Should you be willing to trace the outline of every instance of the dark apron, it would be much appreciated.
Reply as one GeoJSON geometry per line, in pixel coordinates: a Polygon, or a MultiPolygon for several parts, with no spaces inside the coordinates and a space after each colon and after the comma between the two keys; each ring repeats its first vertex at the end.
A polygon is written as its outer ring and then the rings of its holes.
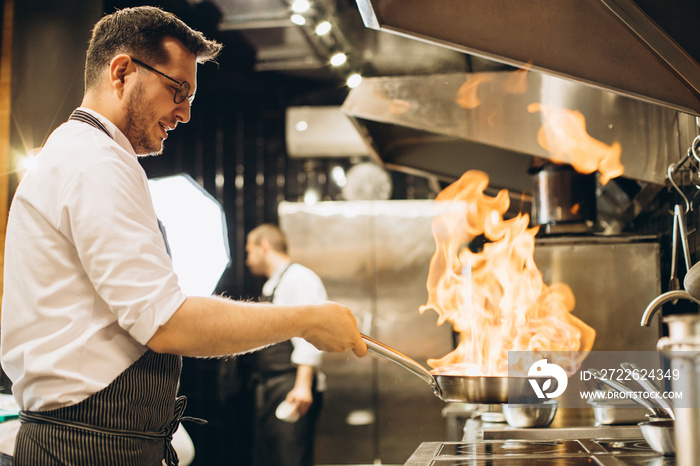
{"type": "Polygon", "coordinates": [[[148,350],[143,356],[114,380],[109,386],[75,405],[42,412],[21,411],[20,416],[21,424],[15,445],[14,466],[33,465],[96,465],[109,466],[128,465],[161,466],[164,458],[169,466],[178,464],[178,458],[171,444],[172,436],[177,428],[186,406],[186,397],[175,397],[181,368],[181,356],[160,354],[148,350]]]}
{"type": "MultiPolygon", "coordinates": [[[[42,412],[22,411],[20,415],[21,426],[17,435],[13,466],[34,465],[50,466],[54,465],[161,466],[164,458],[168,466],[176,466],[179,462],[175,451],[171,444],[172,437],[181,420],[196,420],[182,417],[186,406],[186,398],[176,396],[183,359],[178,355],[156,353],[148,350],[138,360],[123,372],[107,387],[75,405],[42,412]]],[[[90,125],[104,132],[111,137],[105,127],[93,116],[81,110],[75,110],[70,118],[90,125]]],[[[159,223],[167,247],[163,226],[159,223]]]]}
{"type": "MultiPolygon", "coordinates": [[[[271,378],[291,372],[296,373],[296,366],[291,363],[291,357],[294,347],[290,340],[288,340],[267,347],[250,354],[254,362],[254,377],[261,378],[271,378]]],[[[260,302],[273,302],[276,290],[291,264],[289,264],[282,273],[275,287],[270,295],[262,295],[259,299],[260,302]]]]}

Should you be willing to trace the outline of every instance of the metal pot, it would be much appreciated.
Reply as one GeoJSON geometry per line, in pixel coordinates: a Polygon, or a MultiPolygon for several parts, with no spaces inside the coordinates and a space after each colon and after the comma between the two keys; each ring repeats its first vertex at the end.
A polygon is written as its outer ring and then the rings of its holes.
{"type": "Polygon", "coordinates": [[[533,393],[528,380],[533,379],[540,383],[548,378],[541,379],[530,377],[469,376],[455,375],[433,375],[420,364],[396,350],[382,343],[362,334],[363,339],[367,345],[369,351],[392,362],[397,364],[427,382],[433,389],[436,396],[447,402],[473,403],[480,404],[495,404],[508,403],[510,395],[516,395],[519,400],[524,393],[533,393]]]}
{"type": "Polygon", "coordinates": [[[649,414],[647,410],[635,402],[631,400],[602,399],[598,400],[593,398],[588,400],[588,404],[592,405],[596,422],[603,425],[611,425],[632,424],[636,425],[640,422],[648,420],[649,414]]]}
{"type": "Polygon", "coordinates": [[[679,428],[674,430],[675,438],[676,463],[680,466],[697,466],[700,455],[700,419],[697,408],[700,403],[700,373],[698,369],[700,365],[700,317],[696,314],[686,314],[682,315],[669,315],[662,320],[668,325],[669,335],[660,339],[657,344],[657,348],[663,351],[670,360],[672,369],[678,371],[680,378],[671,381],[672,390],[683,393],[683,406],[679,406],[680,401],[674,406],[675,422],[679,428]]]}
{"type": "Polygon", "coordinates": [[[595,174],[580,174],[571,165],[546,162],[540,166],[531,168],[531,172],[534,180],[533,211],[532,218],[535,224],[543,225],[548,233],[559,233],[588,232],[595,222],[597,214],[596,201],[596,179],[595,174]]]}
{"type": "Polygon", "coordinates": [[[670,420],[658,420],[654,421],[651,421],[639,423],[643,435],[648,444],[656,451],[665,455],[671,455],[675,454],[674,427],[674,421],[670,420]]]}
{"type": "Polygon", "coordinates": [[[502,409],[506,421],[510,426],[520,428],[547,427],[551,424],[556,414],[558,406],[558,401],[552,400],[544,403],[530,404],[504,404],[502,409]]]}

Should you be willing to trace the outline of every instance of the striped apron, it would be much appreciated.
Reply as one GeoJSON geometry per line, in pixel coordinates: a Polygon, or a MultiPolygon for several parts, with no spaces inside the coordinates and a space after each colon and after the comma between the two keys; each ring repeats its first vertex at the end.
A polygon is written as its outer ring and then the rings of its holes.
{"type": "Polygon", "coordinates": [[[164,458],[168,466],[178,465],[178,458],[170,442],[181,418],[186,406],[186,397],[175,397],[181,368],[181,356],[160,354],[148,350],[143,356],[114,380],[109,386],[75,405],[42,412],[21,411],[20,416],[21,425],[17,436],[13,466],[34,465],[50,466],[54,465],[149,466],[161,466],[164,458]]]}
{"type": "MultiPolygon", "coordinates": [[[[108,466],[161,466],[164,459],[167,466],[176,466],[178,462],[177,454],[171,444],[172,437],[181,420],[205,421],[182,417],[186,406],[186,397],[176,397],[182,365],[182,357],[170,354],[160,354],[147,350],[138,360],[123,372],[107,387],[75,405],[42,412],[20,411],[21,424],[16,441],[13,466],[93,465],[108,466]]],[[[76,109],[69,119],[87,123],[111,136],[104,126],[89,113],[76,109]]],[[[160,230],[165,232],[159,221],[160,230]]]]}

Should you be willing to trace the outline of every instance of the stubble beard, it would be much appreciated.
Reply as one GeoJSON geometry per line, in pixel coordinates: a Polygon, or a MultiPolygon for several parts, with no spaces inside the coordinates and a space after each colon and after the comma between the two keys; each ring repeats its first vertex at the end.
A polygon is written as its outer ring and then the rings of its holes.
{"type": "Polygon", "coordinates": [[[126,101],[126,114],[125,135],[130,142],[137,155],[142,156],[160,155],[163,151],[163,139],[155,143],[148,129],[152,121],[156,120],[155,115],[149,114],[147,109],[143,105],[143,87],[139,83],[126,101]]]}

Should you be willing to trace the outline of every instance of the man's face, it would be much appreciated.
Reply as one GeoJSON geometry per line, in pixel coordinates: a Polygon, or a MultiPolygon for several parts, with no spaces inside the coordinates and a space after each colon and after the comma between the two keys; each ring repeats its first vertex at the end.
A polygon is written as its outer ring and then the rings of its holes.
{"type": "MultiPolygon", "coordinates": [[[[163,76],[145,68],[137,66],[138,79],[130,89],[124,100],[126,113],[124,133],[131,143],[136,153],[140,155],[159,154],[163,151],[163,143],[167,136],[167,131],[175,128],[178,123],[187,123],[190,118],[190,103],[188,99],[178,104],[174,103],[175,83],[163,76]]],[[[173,39],[164,39],[164,47],[170,59],[167,63],[153,66],[157,70],[179,81],[188,81],[193,93],[196,85],[196,57],[181,46],[179,42],[173,39]]]]}
{"type": "Polygon", "coordinates": [[[245,249],[246,249],[246,264],[253,275],[260,276],[264,276],[266,268],[265,250],[263,246],[252,239],[248,238],[245,249]]]}

